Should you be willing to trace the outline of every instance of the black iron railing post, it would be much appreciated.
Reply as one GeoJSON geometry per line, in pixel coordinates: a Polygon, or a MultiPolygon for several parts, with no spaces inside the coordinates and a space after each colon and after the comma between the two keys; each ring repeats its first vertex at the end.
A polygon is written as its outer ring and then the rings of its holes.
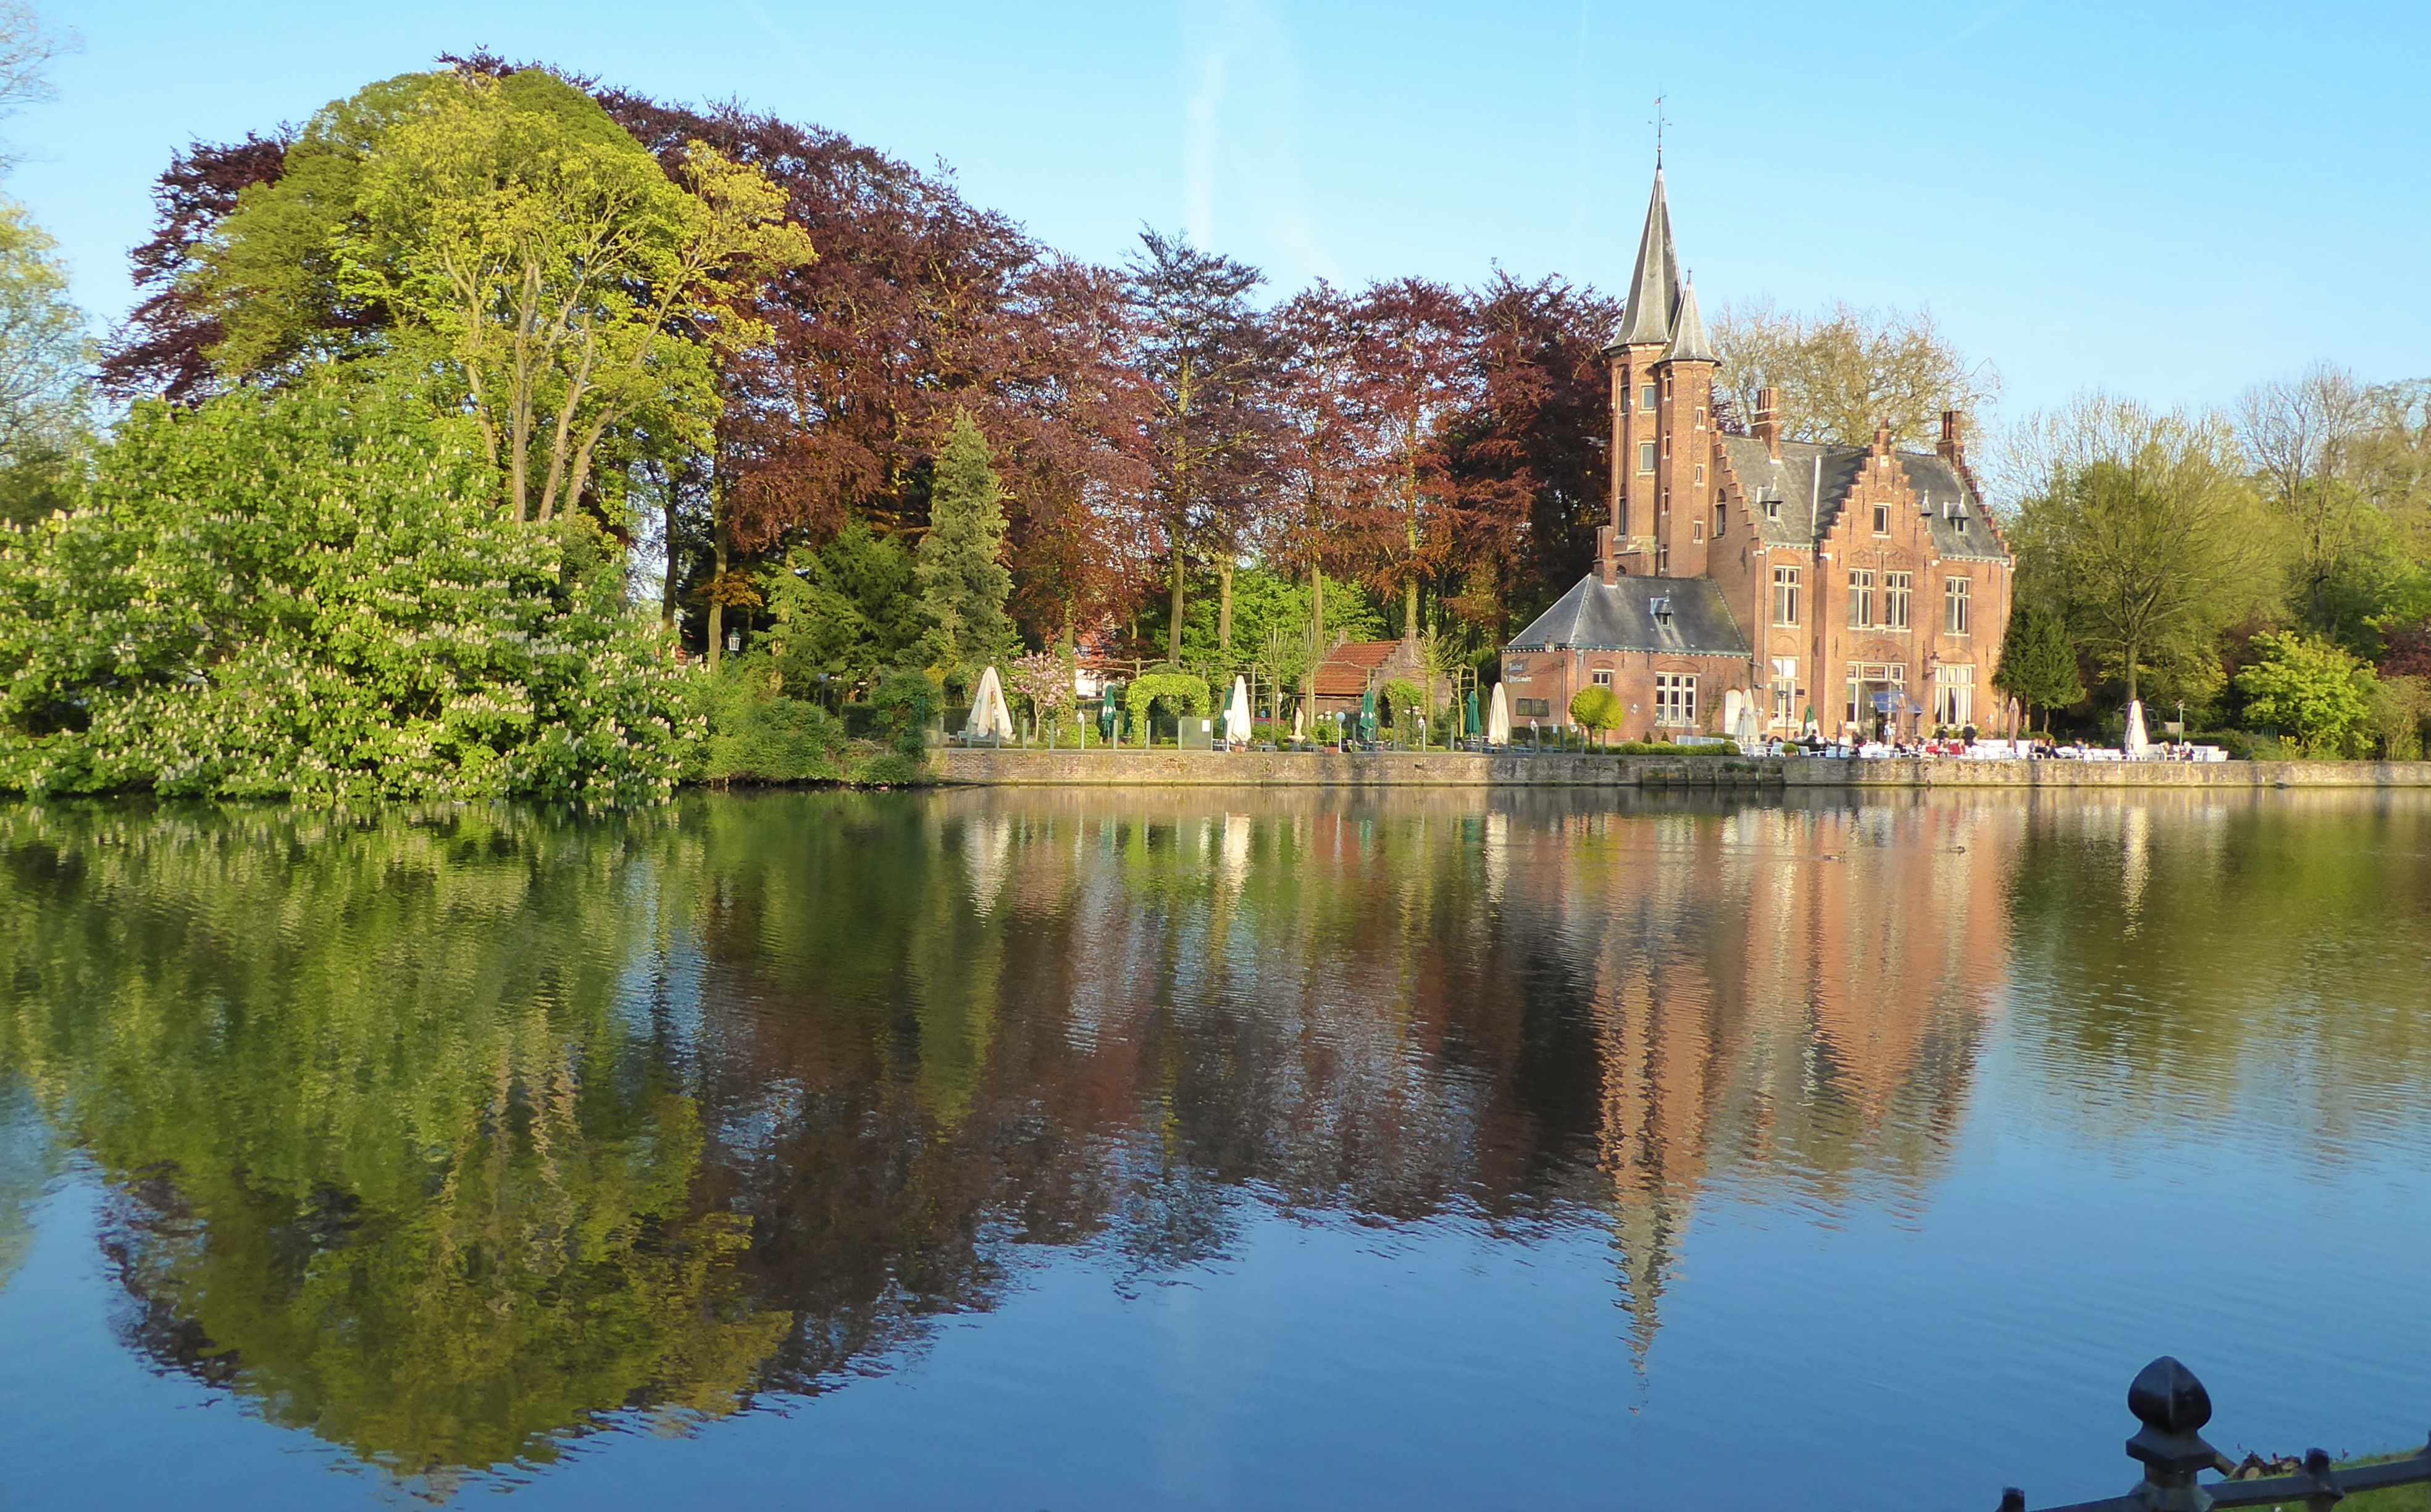
{"type": "MultiPolygon", "coordinates": [[[[2126,1443],[2126,1453],[2144,1467],[2144,1480],[2124,1495],[2053,1508],[2048,1512],[2207,1512],[2303,1504],[2309,1512],[2327,1512],[2351,1493],[2431,1483],[2431,1440],[2411,1455],[2334,1469],[2329,1454],[2318,1448],[2307,1451],[2297,1470],[2273,1475],[2256,1459],[2242,1469],[2228,1462],[2200,1434],[2213,1413],[2207,1391],[2192,1372],[2172,1357],[2164,1356],[2144,1367],[2130,1386],[2127,1405],[2142,1426],[2126,1443]],[[2208,1469],[2232,1477],[2205,1487],[2196,1478],[2208,1469]]],[[[2003,1492],[2000,1512],[2026,1512],[2025,1495],[2014,1487],[2003,1492]]]]}
{"type": "Polygon", "coordinates": [[[2195,1479],[2202,1470],[2231,1468],[2200,1433],[2214,1410],[2206,1390],[2193,1373],[2172,1357],[2163,1356],[2143,1368],[2130,1386],[2127,1404],[2143,1427],[2126,1442],[2126,1453],[2145,1466],[2144,1502],[2151,1512],[2211,1512],[2212,1499],[2195,1479]]]}

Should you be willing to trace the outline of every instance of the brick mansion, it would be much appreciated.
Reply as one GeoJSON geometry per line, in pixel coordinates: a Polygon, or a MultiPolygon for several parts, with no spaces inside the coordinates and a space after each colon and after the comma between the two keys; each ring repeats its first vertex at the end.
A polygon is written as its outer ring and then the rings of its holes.
{"type": "Polygon", "coordinates": [[[1946,411],[1934,452],[1898,450],[1885,426],[1866,447],[1784,441],[1775,391],[1759,390],[1751,435],[1724,435],[1714,419],[1718,361],[1691,285],[1680,278],[1662,173],[1658,166],[1624,313],[1608,347],[1612,413],[1609,509],[1593,570],[1504,648],[1501,674],[1515,727],[1568,725],[1571,697],[1589,686],[1610,686],[1627,715],[1615,733],[1629,738],[1755,729],[1774,737],[1806,732],[1912,738],[1939,727],[2000,727],[2003,698],[1990,685],[2009,609],[2013,563],[1966,463],[1960,414],[1946,411]]]}

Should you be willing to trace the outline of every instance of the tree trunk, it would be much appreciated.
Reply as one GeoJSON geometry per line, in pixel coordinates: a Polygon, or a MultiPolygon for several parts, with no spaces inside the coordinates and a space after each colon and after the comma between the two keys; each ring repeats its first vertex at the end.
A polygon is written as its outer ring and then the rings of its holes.
{"type": "Polygon", "coordinates": [[[2138,668],[2139,647],[2132,641],[2127,647],[2126,664],[2126,689],[2130,705],[2137,701],[2138,694],[2138,668]]]}
{"type": "Polygon", "coordinates": [[[1404,640],[1415,641],[1417,636],[1418,606],[1419,588],[1415,573],[1405,587],[1404,597],[1404,640]]]}
{"type": "Polygon", "coordinates": [[[719,668],[724,649],[724,606],[719,596],[729,565],[729,554],[723,520],[713,517],[712,526],[715,570],[708,613],[707,664],[713,673],[719,668]]]}
{"type": "Polygon", "coordinates": [[[1323,576],[1321,568],[1312,570],[1312,616],[1310,633],[1311,655],[1304,678],[1304,702],[1313,727],[1316,714],[1316,691],[1317,669],[1328,648],[1324,629],[1323,576]]]}
{"type": "Polygon", "coordinates": [[[662,625],[672,630],[676,624],[678,574],[677,535],[679,521],[678,492],[671,468],[667,482],[663,517],[665,561],[663,578],[662,611],[662,625]]]}
{"type": "Polygon", "coordinates": [[[1219,665],[1229,667],[1232,664],[1232,622],[1233,564],[1229,556],[1218,564],[1219,596],[1218,616],[1219,665]]]}
{"type": "Polygon", "coordinates": [[[1179,665],[1184,609],[1184,563],[1182,546],[1177,542],[1172,552],[1167,661],[1179,665]]]}

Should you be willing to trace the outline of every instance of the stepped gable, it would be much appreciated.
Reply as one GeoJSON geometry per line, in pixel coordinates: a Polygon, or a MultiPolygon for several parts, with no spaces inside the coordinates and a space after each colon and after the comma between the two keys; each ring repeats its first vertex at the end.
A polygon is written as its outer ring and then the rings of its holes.
{"type": "MultiPolygon", "coordinates": [[[[1731,479],[1748,502],[1749,513],[1760,537],[1769,545],[1813,546],[1829,533],[1859,477],[1869,451],[1863,448],[1783,441],[1778,461],[1770,456],[1766,442],[1751,437],[1726,436],[1718,440],[1731,479]],[[1762,503],[1770,497],[1782,500],[1777,518],[1765,512],[1762,503]]],[[[1931,511],[1929,531],[1936,551],[1947,559],[2006,560],[2005,549],[1974,488],[1957,464],[1936,454],[1903,451],[1893,453],[1908,486],[1931,511]],[[1944,507],[1960,505],[1967,522],[1964,530],[1944,507]]]]}
{"type": "Polygon", "coordinates": [[[1509,644],[1509,650],[1525,651],[1566,649],[1657,652],[1745,659],[1751,654],[1750,645],[1717,584],[1708,578],[1620,577],[1608,585],[1591,575],[1582,580],[1509,644]]]}

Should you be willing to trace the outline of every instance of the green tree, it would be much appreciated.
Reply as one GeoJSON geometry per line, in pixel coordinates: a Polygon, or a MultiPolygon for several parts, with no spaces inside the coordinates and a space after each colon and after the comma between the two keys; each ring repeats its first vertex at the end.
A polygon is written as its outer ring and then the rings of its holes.
{"type": "Polygon", "coordinates": [[[463,70],[402,76],[326,109],[298,139],[277,181],[246,192],[205,259],[199,284],[226,329],[221,360],[240,373],[292,372],[316,355],[385,358],[394,371],[440,375],[441,398],[461,402],[475,421],[512,518],[548,520],[572,508],[592,485],[603,441],[624,427],[701,448],[718,409],[711,354],[765,334],[732,297],[738,273],[808,261],[813,251],[765,176],[696,143],[686,158],[680,185],[585,92],[535,69],[495,78],[463,70]]]}
{"type": "Polygon", "coordinates": [[[1993,681],[2024,703],[2030,712],[2038,706],[2043,712],[2046,731],[2051,710],[2074,705],[2087,696],[2079,672],[2077,651],[2059,614],[2020,599],[2013,608],[2003,637],[2001,659],[1993,681]]]}
{"type": "Polygon", "coordinates": [[[2246,697],[2246,719],[2291,733],[2307,756],[2333,757],[2355,754],[2374,719],[2378,699],[2377,679],[2372,667],[2328,641],[2293,632],[2262,632],[2252,639],[2260,659],[2241,668],[2235,680],[2246,697]]]}
{"type": "Polygon", "coordinates": [[[467,425],[386,390],[325,383],[284,394],[240,391],[188,412],[144,402],[97,457],[94,479],[75,512],[0,532],[0,790],[88,792],[143,788],[172,795],[415,798],[518,795],[623,804],[664,798],[678,773],[680,688],[659,626],[625,603],[621,563],[587,521],[573,517],[549,532],[513,527],[497,514],[494,476],[467,425]]]}
{"type": "Polygon", "coordinates": [[[69,504],[81,458],[88,449],[91,392],[86,371],[91,353],[82,316],[69,298],[69,279],[51,238],[34,225],[22,206],[0,199],[0,519],[25,524],[69,504]]]}
{"type": "Polygon", "coordinates": [[[825,546],[796,546],[782,564],[765,575],[763,592],[770,625],[763,637],[789,686],[798,694],[821,673],[858,686],[919,651],[925,631],[913,554],[897,537],[874,535],[863,521],[849,521],[825,546]]]}
{"type": "Polygon", "coordinates": [[[1569,702],[1568,712],[1573,721],[1594,732],[1600,741],[1603,732],[1621,726],[1625,716],[1624,709],[1618,697],[1609,687],[1591,686],[1579,691],[1569,702]]]}
{"type": "Polygon", "coordinates": [[[2218,680],[2217,638],[2224,626],[2259,601],[2274,534],[2246,482],[2230,439],[2218,424],[2154,414],[2132,404],[2097,398],[2029,426],[2020,445],[2030,478],[2010,540],[2020,558],[2020,595],[2060,609],[2072,636],[2093,653],[2099,669],[2121,679],[2127,701],[2140,697],[2142,675],[2158,670],[2181,683],[2218,680]]]}
{"type": "Polygon", "coordinates": [[[1870,445],[1879,425],[1887,424],[1897,444],[1919,445],[1935,435],[1942,410],[1978,411],[1997,399],[2002,382],[1989,362],[1967,361],[1938,330],[1930,313],[1857,309],[1841,302],[1829,316],[1811,318],[1782,311],[1768,300],[1726,305],[1710,326],[1729,397],[1744,421],[1755,417],[1757,391],[1768,386],[1778,390],[1782,433],[1786,439],[1861,446],[1870,445]]]}
{"type": "Polygon", "coordinates": [[[1001,489],[985,438],[967,412],[958,412],[936,461],[929,526],[915,555],[921,603],[930,622],[926,647],[931,663],[950,684],[968,684],[990,661],[1004,656],[1015,642],[1004,607],[1011,591],[1011,575],[1002,561],[1006,527],[1001,489]]]}

